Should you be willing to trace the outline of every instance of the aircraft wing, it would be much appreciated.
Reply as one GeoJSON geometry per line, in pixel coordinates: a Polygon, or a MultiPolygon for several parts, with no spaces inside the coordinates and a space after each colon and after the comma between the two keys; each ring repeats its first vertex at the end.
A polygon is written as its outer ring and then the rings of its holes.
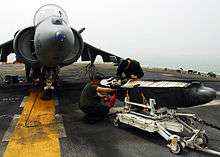
{"type": "Polygon", "coordinates": [[[104,51],[93,46],[89,44],[84,42],[84,47],[83,51],[81,55],[81,60],[84,61],[90,61],[94,62],[98,54],[99,55],[102,57],[104,63],[105,62],[116,62],[116,63],[120,61],[120,59],[122,59],[121,57],[114,55],[110,53],[104,51]]]}
{"type": "Polygon", "coordinates": [[[13,40],[10,40],[0,45],[0,62],[7,62],[7,57],[10,53],[14,53],[13,44],[13,40]]]}
{"type": "MultiPolygon", "coordinates": [[[[110,53],[106,52],[91,45],[87,43],[84,43],[84,48],[81,55],[81,60],[84,61],[90,61],[94,62],[98,54],[99,55],[102,57],[104,63],[105,62],[116,62],[116,63],[120,61],[121,57],[119,57],[110,53]]],[[[7,62],[7,57],[10,53],[14,53],[13,44],[13,40],[10,40],[0,45],[0,62],[7,62]]]]}

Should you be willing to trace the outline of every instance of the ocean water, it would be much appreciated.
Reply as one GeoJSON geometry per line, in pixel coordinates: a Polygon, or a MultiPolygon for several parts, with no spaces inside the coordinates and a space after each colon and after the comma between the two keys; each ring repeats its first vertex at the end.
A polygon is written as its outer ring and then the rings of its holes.
{"type": "Polygon", "coordinates": [[[189,70],[189,69],[198,71],[203,72],[214,72],[220,74],[220,61],[219,63],[220,57],[218,56],[211,55],[209,56],[207,55],[208,56],[197,57],[199,56],[181,57],[167,57],[169,56],[164,57],[156,56],[159,58],[154,57],[152,60],[151,58],[145,59],[140,59],[140,62],[144,65],[151,67],[170,68],[174,69],[178,69],[182,68],[185,70],[189,70]]]}
{"type": "Polygon", "coordinates": [[[184,65],[173,65],[169,64],[159,65],[147,64],[149,65],[143,64],[144,67],[157,68],[163,68],[178,69],[183,68],[183,70],[187,70],[186,71],[190,69],[191,70],[199,71],[200,72],[205,73],[209,72],[213,72],[217,74],[220,74],[220,66],[206,65],[196,65],[196,66],[192,64],[184,65]]]}

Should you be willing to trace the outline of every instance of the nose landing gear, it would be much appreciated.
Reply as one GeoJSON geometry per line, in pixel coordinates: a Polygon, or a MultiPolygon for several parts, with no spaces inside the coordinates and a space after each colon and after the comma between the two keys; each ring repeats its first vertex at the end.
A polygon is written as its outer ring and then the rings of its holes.
{"type": "Polygon", "coordinates": [[[56,84],[58,79],[59,67],[53,68],[48,68],[44,67],[43,69],[43,73],[42,71],[44,81],[43,94],[41,98],[44,100],[50,100],[52,98],[54,89],[55,89],[56,84]]]}

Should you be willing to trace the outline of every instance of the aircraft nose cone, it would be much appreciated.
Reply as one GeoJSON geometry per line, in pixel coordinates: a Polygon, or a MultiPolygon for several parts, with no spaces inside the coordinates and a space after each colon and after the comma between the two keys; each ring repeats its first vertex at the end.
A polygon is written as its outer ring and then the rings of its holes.
{"type": "Polygon", "coordinates": [[[66,38],[65,33],[61,31],[57,31],[59,32],[56,32],[55,37],[56,41],[63,42],[64,42],[64,41],[66,38]]]}
{"type": "Polygon", "coordinates": [[[201,102],[207,103],[208,102],[216,98],[216,91],[213,89],[208,87],[202,86],[199,88],[198,87],[197,95],[201,102]]]}

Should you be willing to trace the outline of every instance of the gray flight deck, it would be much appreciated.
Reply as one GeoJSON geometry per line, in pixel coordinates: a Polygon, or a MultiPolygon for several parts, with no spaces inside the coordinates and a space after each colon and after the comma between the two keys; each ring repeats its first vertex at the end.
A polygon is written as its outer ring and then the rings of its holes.
{"type": "MultiPolygon", "coordinates": [[[[80,157],[91,157],[95,156],[100,157],[114,157],[118,156],[135,157],[133,156],[144,157],[148,156],[151,157],[171,157],[176,155],[170,153],[166,145],[166,141],[159,135],[145,132],[138,129],[126,126],[115,128],[109,119],[104,120],[95,124],[89,124],[85,122],[84,114],[78,109],[78,103],[81,91],[87,80],[87,76],[85,74],[85,64],[74,64],[66,67],[61,71],[60,80],[56,93],[59,104],[56,108],[56,113],[62,115],[64,126],[66,133],[66,137],[60,138],[61,154],[65,157],[79,156],[80,157]]],[[[23,97],[28,95],[28,90],[33,86],[21,83],[18,85],[8,85],[10,86],[1,85],[0,90],[0,156],[3,156],[8,143],[3,141],[2,140],[15,114],[20,114],[22,110],[20,107],[23,97]]],[[[215,82],[206,82],[206,80],[210,78],[203,77],[172,72],[153,69],[146,69],[144,79],[191,79],[191,78],[203,80],[205,85],[213,88],[217,91],[220,91],[220,83],[215,79],[210,79],[215,82]]],[[[220,126],[220,96],[217,96],[215,103],[211,103],[206,106],[198,107],[187,109],[181,109],[183,110],[195,113],[208,122],[220,126]]],[[[220,131],[207,126],[205,127],[209,140],[209,147],[220,151],[220,131]]],[[[23,66],[19,64],[17,65],[0,65],[1,76],[8,74],[16,74],[24,77],[23,66]],[[16,66],[16,73],[14,70],[16,66]]],[[[105,65],[97,65],[98,71],[103,73],[106,75],[114,75],[116,68],[109,64],[105,65]]],[[[185,149],[180,156],[194,157],[213,156],[201,152],[185,149]]]]}

